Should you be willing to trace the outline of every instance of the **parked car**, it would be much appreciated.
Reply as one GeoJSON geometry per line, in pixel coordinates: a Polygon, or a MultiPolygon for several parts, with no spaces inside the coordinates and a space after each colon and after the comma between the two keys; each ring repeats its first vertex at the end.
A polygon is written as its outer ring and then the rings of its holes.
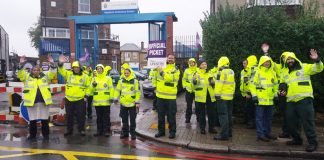
{"type": "Polygon", "coordinates": [[[144,97],[146,98],[151,97],[153,97],[154,93],[154,92],[156,88],[152,86],[152,81],[150,80],[145,80],[142,84],[142,88],[144,97]]]}
{"type": "Polygon", "coordinates": [[[136,77],[136,79],[140,80],[138,81],[143,81],[149,78],[148,77],[148,76],[141,73],[137,71],[134,71],[134,73],[136,77]]]}
{"type": "MultiPolygon", "coordinates": [[[[146,98],[153,97],[154,93],[156,88],[152,86],[152,81],[150,80],[145,80],[142,84],[142,88],[144,97],[146,98]]],[[[183,91],[184,91],[183,87],[182,86],[182,74],[180,74],[180,77],[178,83],[177,90],[178,94],[182,92],[183,91]]]]}
{"type": "Polygon", "coordinates": [[[114,71],[114,70],[110,72],[109,75],[110,76],[111,76],[113,83],[113,85],[117,85],[118,82],[120,78],[120,73],[119,75],[118,71],[114,71]]]}

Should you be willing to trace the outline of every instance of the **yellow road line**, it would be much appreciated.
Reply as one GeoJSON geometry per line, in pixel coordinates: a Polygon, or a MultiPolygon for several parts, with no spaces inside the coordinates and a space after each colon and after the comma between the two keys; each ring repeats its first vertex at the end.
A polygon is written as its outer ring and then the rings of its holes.
{"type": "Polygon", "coordinates": [[[5,158],[11,158],[16,157],[27,156],[39,154],[41,153],[23,153],[21,154],[16,154],[6,155],[0,156],[0,159],[5,158]]]}
{"type": "Polygon", "coordinates": [[[172,158],[150,157],[140,156],[133,155],[129,155],[109,154],[102,153],[88,152],[70,151],[54,150],[36,149],[26,148],[8,147],[4,146],[0,146],[0,150],[11,151],[18,151],[33,152],[29,154],[58,154],[62,155],[68,160],[76,160],[78,159],[74,156],[96,157],[105,158],[127,159],[132,159],[151,160],[176,160],[172,158]]]}

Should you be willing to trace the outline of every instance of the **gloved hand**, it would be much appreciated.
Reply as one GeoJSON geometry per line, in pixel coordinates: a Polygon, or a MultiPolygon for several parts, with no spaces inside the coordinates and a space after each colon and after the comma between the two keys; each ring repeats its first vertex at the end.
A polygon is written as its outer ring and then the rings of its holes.
{"type": "Polygon", "coordinates": [[[258,104],[259,103],[258,98],[257,96],[253,96],[252,99],[252,101],[256,104],[258,104]]]}
{"type": "Polygon", "coordinates": [[[221,100],[221,97],[219,96],[215,96],[216,100],[221,100]]]}
{"type": "Polygon", "coordinates": [[[96,87],[97,85],[98,84],[94,81],[92,84],[93,87],[96,87]]]}
{"type": "Polygon", "coordinates": [[[277,106],[279,102],[279,98],[277,96],[275,97],[274,97],[273,101],[275,106],[277,106]]]}
{"type": "Polygon", "coordinates": [[[209,85],[213,87],[215,86],[215,81],[211,78],[209,78],[209,85]]]}

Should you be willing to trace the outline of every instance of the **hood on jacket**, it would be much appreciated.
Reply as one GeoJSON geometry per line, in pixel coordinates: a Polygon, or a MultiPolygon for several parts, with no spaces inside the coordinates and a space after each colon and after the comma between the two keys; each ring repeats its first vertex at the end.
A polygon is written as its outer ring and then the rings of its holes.
{"type": "Polygon", "coordinates": [[[250,68],[257,65],[258,63],[257,57],[254,55],[252,55],[247,58],[248,63],[247,67],[250,68]]]}
{"type": "Polygon", "coordinates": [[[128,64],[129,63],[124,63],[121,67],[121,71],[122,75],[121,73],[121,78],[123,78],[127,80],[128,80],[132,79],[136,77],[135,74],[128,64]],[[130,70],[130,75],[127,79],[124,73],[124,70],[126,69],[130,70]]]}
{"type": "Polygon", "coordinates": [[[286,68],[287,67],[289,66],[285,64],[287,64],[287,62],[288,58],[292,58],[295,59],[295,65],[298,65],[300,68],[302,65],[302,63],[296,56],[293,52],[289,52],[288,54],[287,52],[285,59],[285,63],[284,63],[286,68]]]}
{"type": "Polygon", "coordinates": [[[280,57],[280,64],[283,68],[284,66],[285,62],[285,58],[286,59],[288,54],[292,53],[293,52],[289,52],[285,51],[287,52],[283,52],[280,57]],[[284,57],[285,57],[283,61],[282,58],[284,57]]]}
{"type": "Polygon", "coordinates": [[[226,57],[224,56],[220,58],[218,62],[218,68],[224,67],[228,67],[230,64],[229,59],[226,57]]]}
{"type": "Polygon", "coordinates": [[[192,68],[194,69],[197,68],[197,63],[195,59],[194,58],[190,58],[188,61],[188,68],[192,68]],[[195,62],[195,65],[192,67],[190,65],[191,60],[192,61],[195,62]]]}
{"type": "Polygon", "coordinates": [[[269,56],[262,56],[260,59],[258,67],[258,68],[262,69],[260,68],[264,66],[262,66],[266,61],[270,61],[270,68],[269,69],[274,67],[274,64],[272,60],[269,56]]]}
{"type": "MultiPolygon", "coordinates": [[[[104,73],[104,66],[102,64],[98,64],[96,67],[96,71],[98,67],[101,67],[103,70],[103,72],[101,73],[100,74],[105,74],[104,73]]],[[[99,74],[99,73],[97,71],[97,74],[99,74]]]]}

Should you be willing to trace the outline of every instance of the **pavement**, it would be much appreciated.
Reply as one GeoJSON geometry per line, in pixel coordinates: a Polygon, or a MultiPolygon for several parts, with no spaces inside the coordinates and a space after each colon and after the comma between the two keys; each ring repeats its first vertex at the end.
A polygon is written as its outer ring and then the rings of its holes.
{"type": "MultiPolygon", "coordinates": [[[[176,139],[168,139],[168,130],[166,130],[166,137],[155,138],[154,135],[158,132],[157,127],[157,112],[151,110],[143,113],[137,117],[137,126],[136,131],[139,136],[155,141],[185,148],[216,153],[245,154],[251,155],[274,156],[287,157],[291,158],[324,159],[324,127],[323,122],[316,123],[319,146],[316,152],[309,153],[304,151],[307,144],[307,140],[303,133],[304,145],[300,146],[287,146],[285,143],[291,139],[283,139],[279,138],[278,140],[267,142],[256,141],[256,133],[255,129],[246,129],[245,125],[241,124],[239,118],[233,117],[234,124],[233,127],[233,137],[228,141],[219,141],[213,140],[214,134],[207,133],[204,135],[200,134],[200,130],[197,124],[195,115],[192,116],[191,123],[187,124],[185,122],[185,117],[186,103],[184,93],[177,97],[177,115],[176,113],[177,128],[176,139]]],[[[275,135],[279,135],[281,132],[281,120],[275,120],[271,131],[275,135]]],[[[321,115],[317,114],[317,119],[321,115]]],[[[220,131],[219,127],[216,131],[220,131]]]]}

